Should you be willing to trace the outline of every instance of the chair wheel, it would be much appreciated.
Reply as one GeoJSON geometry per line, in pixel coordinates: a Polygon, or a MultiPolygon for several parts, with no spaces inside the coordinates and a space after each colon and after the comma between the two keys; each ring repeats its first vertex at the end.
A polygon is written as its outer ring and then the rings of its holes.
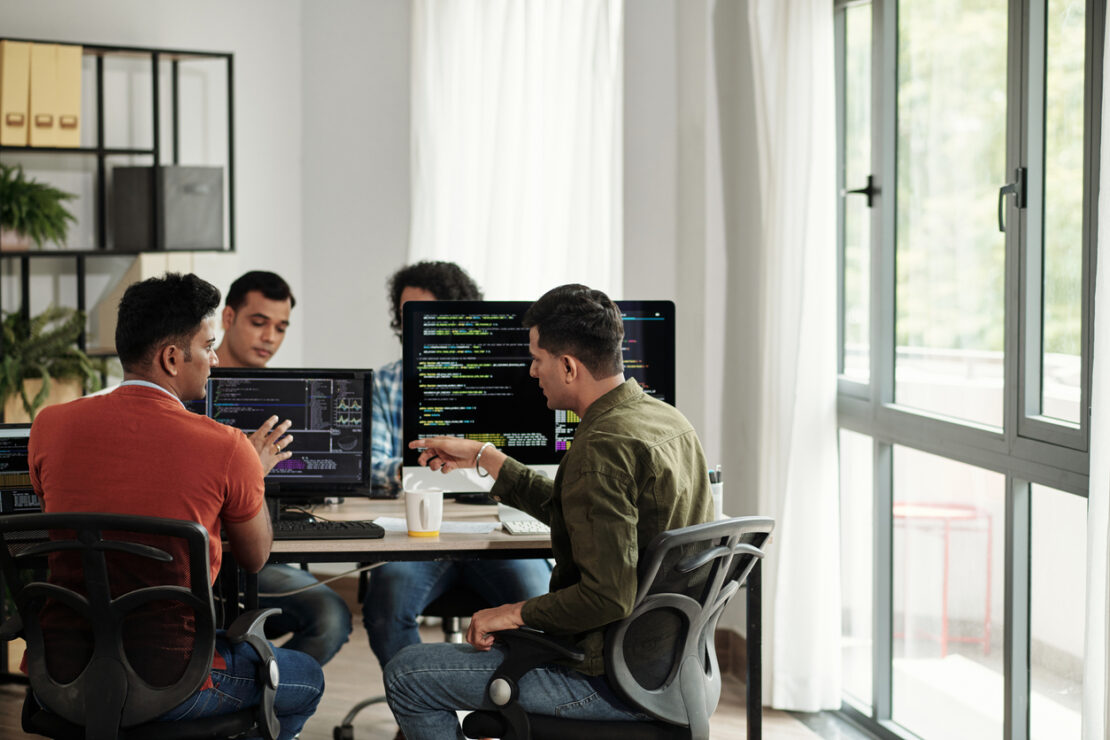
{"type": "Polygon", "coordinates": [[[333,728],[333,740],[354,740],[354,731],[352,725],[341,725],[333,728]]]}

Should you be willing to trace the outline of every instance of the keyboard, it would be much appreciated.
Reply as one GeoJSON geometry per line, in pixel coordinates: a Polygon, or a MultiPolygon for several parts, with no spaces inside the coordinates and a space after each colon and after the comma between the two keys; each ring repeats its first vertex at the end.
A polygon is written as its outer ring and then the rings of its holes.
{"type": "Polygon", "coordinates": [[[384,537],[384,531],[382,527],[369,520],[338,521],[328,520],[307,521],[303,520],[280,520],[274,523],[273,530],[275,540],[320,540],[343,539],[375,539],[384,537]]]}
{"type": "Polygon", "coordinates": [[[504,531],[511,535],[545,535],[550,534],[550,527],[542,522],[534,519],[503,519],[501,522],[504,531]]]}

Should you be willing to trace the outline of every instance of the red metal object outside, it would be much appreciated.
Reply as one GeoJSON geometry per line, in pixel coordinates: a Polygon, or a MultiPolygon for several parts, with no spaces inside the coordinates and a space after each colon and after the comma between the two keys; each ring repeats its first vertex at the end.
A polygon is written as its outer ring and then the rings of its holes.
{"type": "MultiPolygon", "coordinates": [[[[923,502],[896,502],[892,505],[895,525],[901,523],[927,530],[941,529],[943,539],[943,562],[941,606],[941,635],[925,635],[939,640],[942,659],[947,656],[950,642],[982,644],[984,656],[990,653],[991,631],[990,625],[991,601],[993,528],[991,514],[968,504],[923,502]],[[981,636],[951,636],[949,628],[948,606],[949,598],[950,548],[952,531],[986,532],[986,578],[983,628],[981,636]]],[[[904,633],[894,636],[902,637],[904,633]]]]}

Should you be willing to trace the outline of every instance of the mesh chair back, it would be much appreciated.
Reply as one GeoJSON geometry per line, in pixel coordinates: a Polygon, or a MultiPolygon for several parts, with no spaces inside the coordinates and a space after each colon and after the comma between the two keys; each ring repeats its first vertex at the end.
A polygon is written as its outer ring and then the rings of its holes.
{"type": "Polygon", "coordinates": [[[721,613],[763,554],[761,550],[775,523],[768,517],[743,517],[708,523],[660,533],[640,555],[639,588],[631,615],[610,627],[606,636],[606,670],[610,684],[631,705],[665,722],[708,730],[708,719],[719,702],[721,686],[713,636],[721,613]]]}
{"type": "Polygon", "coordinates": [[[209,579],[208,532],[196,522],[98,513],[63,513],[0,516],[0,564],[21,617],[27,642],[28,671],[32,690],[45,708],[75,724],[86,726],[87,737],[117,737],[119,730],[156,718],[182,702],[198,689],[209,674],[215,643],[215,614],[209,579]]]}

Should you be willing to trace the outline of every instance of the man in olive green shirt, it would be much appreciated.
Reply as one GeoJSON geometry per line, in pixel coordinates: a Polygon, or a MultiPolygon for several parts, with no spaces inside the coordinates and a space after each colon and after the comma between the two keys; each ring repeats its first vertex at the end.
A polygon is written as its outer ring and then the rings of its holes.
{"type": "Polygon", "coordinates": [[[629,615],[636,594],[638,553],[660,532],[710,520],[712,509],[705,456],[692,426],[677,410],[646,395],[635,380],[624,378],[622,356],[623,325],[618,307],[603,293],[580,285],[566,285],[546,293],[525,313],[524,322],[530,329],[531,375],[537,379],[551,409],[569,409],[583,419],[553,481],[536,474],[491,445],[448,436],[412,441],[410,447],[423,449],[419,463],[444,472],[474,466],[496,478],[491,495],[550,524],[554,561],[550,593],[524,601],[475,612],[464,645],[416,645],[404,649],[386,666],[385,682],[388,701],[407,740],[462,737],[454,711],[480,707],[487,682],[503,656],[491,649],[495,632],[525,625],[574,639],[587,657],[574,669],[552,664],[528,672],[520,684],[520,701],[526,711],[579,719],[612,720],[648,719],[623,705],[604,680],[603,643],[605,627],[629,615]]]}

